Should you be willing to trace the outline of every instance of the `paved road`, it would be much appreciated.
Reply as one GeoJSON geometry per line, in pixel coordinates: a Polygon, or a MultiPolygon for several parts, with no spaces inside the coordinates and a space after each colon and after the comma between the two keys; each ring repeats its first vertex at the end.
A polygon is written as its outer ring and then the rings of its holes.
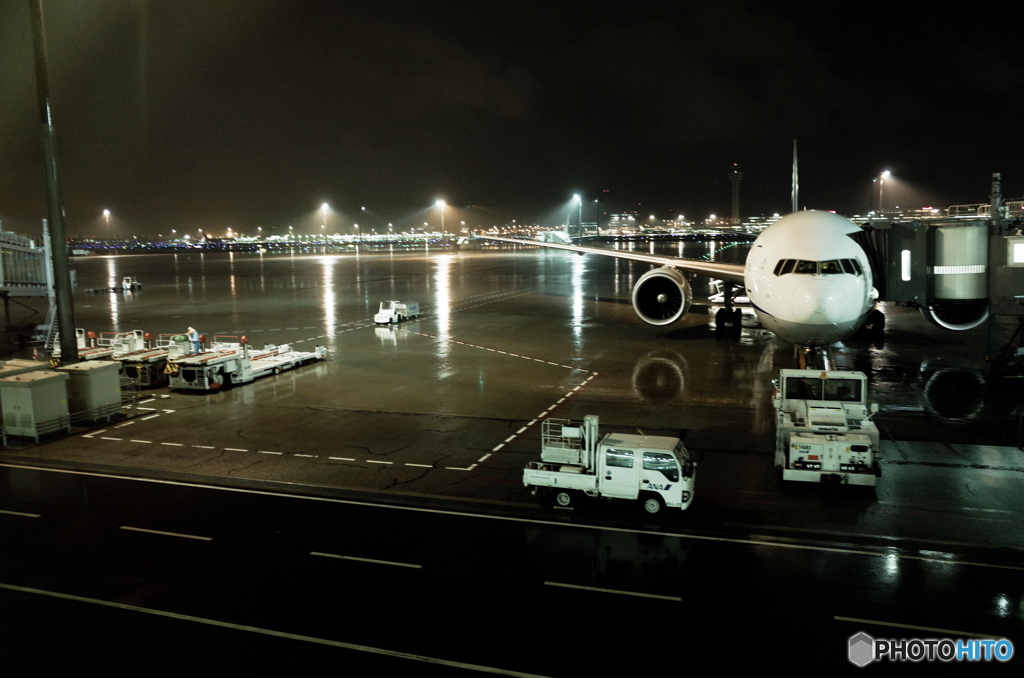
{"type": "Polygon", "coordinates": [[[0,468],[0,482],[6,488],[0,508],[4,548],[0,556],[0,650],[6,664],[28,672],[66,668],[118,675],[205,675],[220,671],[320,670],[403,671],[418,675],[449,675],[457,669],[531,675],[624,675],[639,670],[655,673],[716,664],[748,669],[771,665],[846,671],[846,640],[860,630],[879,638],[1002,636],[1018,640],[1022,621],[1021,566],[1006,565],[998,554],[922,553],[897,548],[755,535],[739,530],[711,535],[673,525],[622,525],[621,513],[474,515],[453,509],[384,506],[357,500],[316,498],[69,473],[0,468]]]}

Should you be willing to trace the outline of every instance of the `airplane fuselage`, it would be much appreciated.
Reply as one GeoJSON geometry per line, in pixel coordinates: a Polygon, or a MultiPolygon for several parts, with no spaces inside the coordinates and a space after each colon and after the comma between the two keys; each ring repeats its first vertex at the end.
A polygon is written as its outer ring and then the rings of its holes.
{"type": "Polygon", "coordinates": [[[790,214],[766,228],[754,242],[747,257],[743,276],[747,295],[762,324],[783,339],[799,344],[814,346],[826,345],[849,336],[863,324],[876,299],[870,265],[864,250],[849,235],[860,231],[859,227],[843,217],[825,211],[806,211],[790,214]]]}

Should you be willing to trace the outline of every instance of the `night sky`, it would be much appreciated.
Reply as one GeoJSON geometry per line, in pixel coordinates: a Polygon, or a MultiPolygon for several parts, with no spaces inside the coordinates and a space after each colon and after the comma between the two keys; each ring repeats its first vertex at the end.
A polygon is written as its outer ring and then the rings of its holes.
{"type": "MultiPolygon", "coordinates": [[[[889,168],[895,179],[886,189],[887,208],[987,202],[992,172],[1003,172],[1005,198],[1024,197],[1024,53],[1017,10],[1000,16],[987,6],[956,5],[956,15],[942,14],[935,3],[707,2],[475,2],[183,0],[44,0],[52,97],[68,231],[71,236],[144,236],[205,232],[319,230],[321,203],[331,204],[327,230],[348,233],[354,220],[366,231],[436,222],[435,199],[448,201],[447,224],[561,223],[574,192],[591,200],[608,191],[604,209],[693,219],[730,212],[729,170],[735,162],[742,168],[741,212],[745,217],[789,211],[792,140],[799,143],[801,207],[863,213],[878,204],[874,177],[889,168]],[[114,214],[108,227],[101,216],[105,208],[114,214]]],[[[0,219],[6,229],[35,235],[47,213],[28,0],[0,0],[0,219]]]]}

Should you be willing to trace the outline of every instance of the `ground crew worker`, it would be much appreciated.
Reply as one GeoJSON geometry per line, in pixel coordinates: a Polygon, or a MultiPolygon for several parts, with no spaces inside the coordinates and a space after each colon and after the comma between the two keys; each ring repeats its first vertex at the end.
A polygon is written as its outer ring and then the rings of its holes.
{"type": "Polygon", "coordinates": [[[200,353],[200,338],[198,332],[194,328],[190,326],[187,330],[188,339],[192,344],[192,353],[200,353]]]}

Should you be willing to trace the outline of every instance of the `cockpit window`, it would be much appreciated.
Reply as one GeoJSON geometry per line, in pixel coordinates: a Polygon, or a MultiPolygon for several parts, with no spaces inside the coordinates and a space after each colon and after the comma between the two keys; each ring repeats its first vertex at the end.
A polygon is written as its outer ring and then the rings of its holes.
{"type": "Polygon", "coordinates": [[[774,270],[776,277],[792,273],[808,275],[826,275],[841,274],[862,275],[862,269],[858,261],[854,259],[846,259],[817,262],[802,260],[784,259],[777,263],[774,270]]]}
{"type": "Polygon", "coordinates": [[[786,259],[778,262],[775,268],[774,272],[777,277],[785,274],[792,273],[796,260],[786,259]]]}

